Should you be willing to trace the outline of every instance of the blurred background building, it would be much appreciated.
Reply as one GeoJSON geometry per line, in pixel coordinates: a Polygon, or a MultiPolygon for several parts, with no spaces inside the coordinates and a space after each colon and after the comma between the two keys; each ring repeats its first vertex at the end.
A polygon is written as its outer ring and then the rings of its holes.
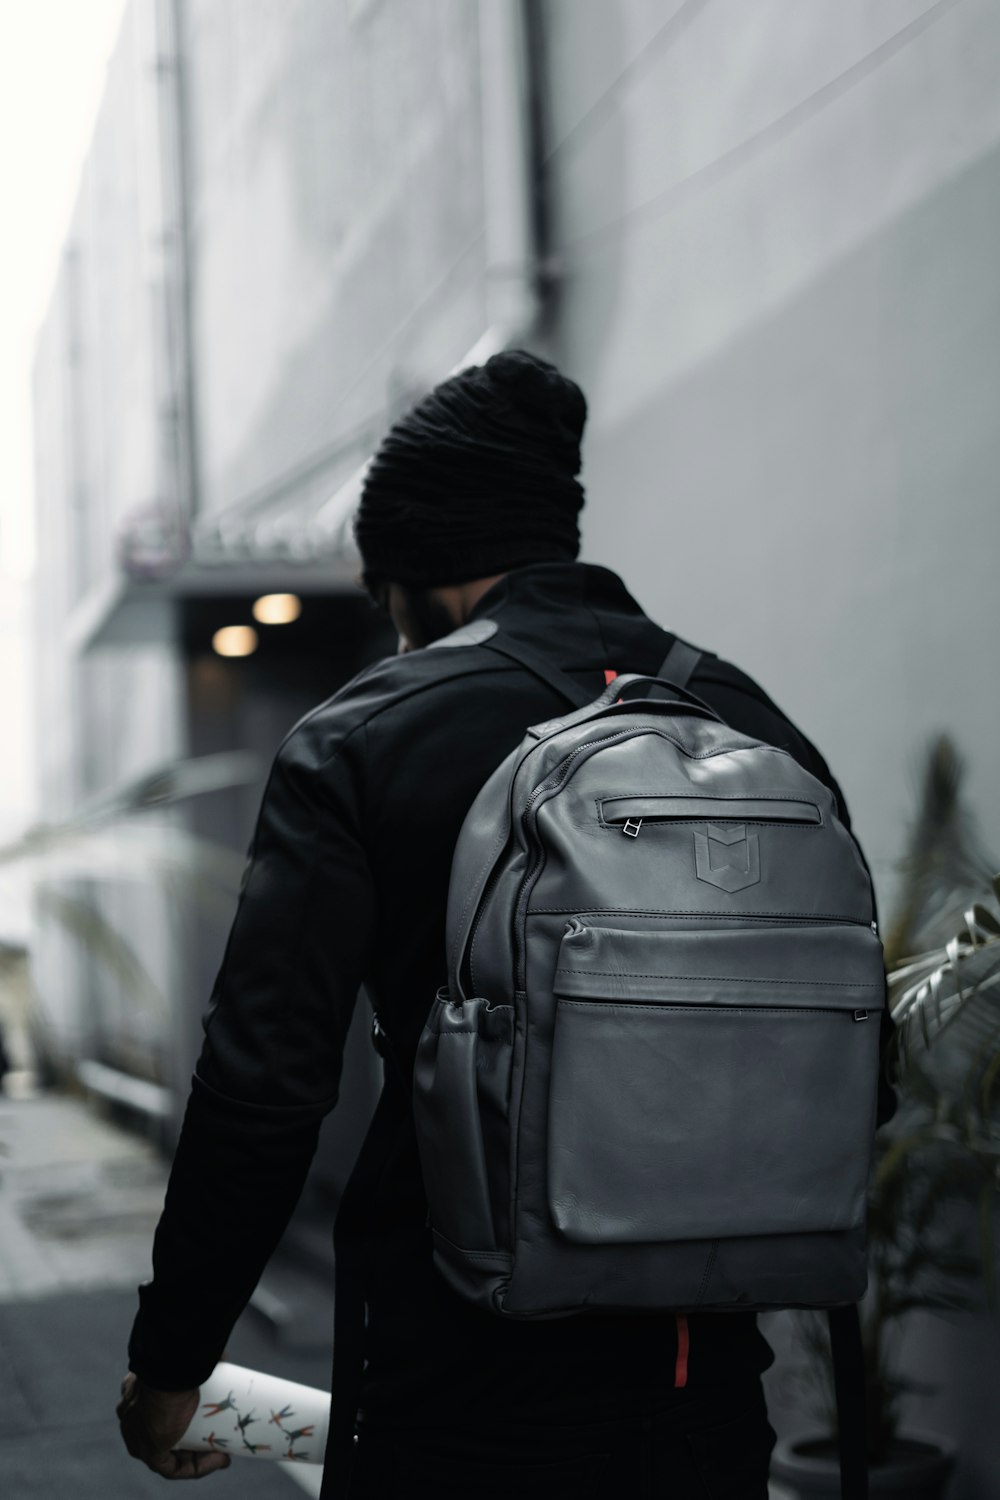
{"type": "MultiPolygon", "coordinates": [[[[819,745],[842,783],[887,911],[914,803],[914,755],[935,731],[950,728],[966,757],[983,843],[1000,851],[1000,708],[988,611],[1000,535],[995,476],[1000,468],[1000,288],[995,251],[1000,225],[1000,12],[986,0],[837,0],[837,4],[723,0],[129,0],[36,359],[38,549],[35,686],[41,806],[46,820],[70,816],[183,758],[233,750],[257,752],[255,777],[169,806],[161,819],[240,854],[247,845],[269,760],[294,720],[395,642],[357,589],[349,523],[361,468],[391,420],[452,369],[517,343],[555,360],[588,395],[583,557],[618,569],[646,610],[668,627],[744,665],[819,745]],[[302,600],[298,619],[278,626],[254,621],[254,600],[288,592],[302,600]],[[240,624],[258,632],[252,655],[220,656],[215,631],[240,624]]],[[[43,901],[35,915],[35,980],[54,1049],[104,1069],[90,1078],[113,1092],[135,1079],[159,1092],[131,1094],[175,1128],[227,924],[161,882],[105,881],[65,886],[125,932],[163,1000],[138,1013],[133,994],[43,901]]],[[[359,1031],[345,1134],[322,1168],[335,1189],[371,1088],[371,1062],[359,1031]]]]}
{"type": "MultiPolygon", "coordinates": [[[[970,788],[991,845],[1000,848],[1000,809],[989,791],[1000,728],[983,616],[997,540],[998,282],[991,253],[1000,101],[991,65],[997,14],[978,0],[809,7],[763,0],[752,7],[542,0],[522,6],[451,0],[302,0],[276,7],[251,0],[135,0],[128,6],[37,360],[39,722],[44,807],[49,817],[177,755],[238,744],[269,754],[298,714],[334,688],[379,641],[357,591],[347,525],[354,475],[392,418],[457,364],[518,338],[561,364],[587,391],[585,555],[620,569],[643,604],[667,625],[745,664],[821,746],[842,781],[886,903],[912,797],[911,750],[936,728],[954,726],[971,762],[970,788]],[[216,628],[250,620],[253,598],[288,589],[308,600],[294,626],[260,628],[255,656],[228,662],[211,651],[216,628]]],[[[260,787],[252,785],[211,815],[217,829],[242,844],[260,787]]]]}

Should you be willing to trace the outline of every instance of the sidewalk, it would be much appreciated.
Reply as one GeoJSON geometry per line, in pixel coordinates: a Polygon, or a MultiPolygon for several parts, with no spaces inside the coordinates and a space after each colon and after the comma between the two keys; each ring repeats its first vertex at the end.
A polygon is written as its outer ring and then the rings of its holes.
{"type": "MultiPolygon", "coordinates": [[[[126,1364],[126,1344],[137,1304],[136,1285],[151,1275],[150,1249],[166,1186],[167,1167],[150,1144],[101,1119],[82,1099],[51,1096],[14,1100],[0,1095],[0,1392],[0,1493],[4,1500],[138,1500],[164,1496],[163,1480],[127,1455],[113,1414],[126,1364]]],[[[332,1299],[328,1285],[280,1260],[280,1251],[230,1338],[228,1359],[328,1390],[332,1343],[332,1299]]],[[[206,1480],[217,1500],[295,1500],[304,1493],[318,1495],[321,1469],[245,1460],[206,1480]]],[[[771,1500],[792,1500],[774,1486],[771,1500]]]]}
{"type": "MultiPolygon", "coordinates": [[[[127,1500],[164,1495],[163,1480],[129,1457],[121,1442],[114,1410],[126,1364],[126,1343],[137,1303],[136,1284],[149,1276],[152,1237],[166,1186],[167,1168],[149,1144],[102,1120],[80,1099],[45,1096],[17,1101],[0,1095],[0,1390],[0,1492],[6,1500],[50,1500],[57,1495],[83,1500],[127,1500]]],[[[264,1278],[260,1303],[275,1315],[287,1304],[309,1297],[316,1310],[310,1334],[303,1336],[300,1320],[282,1340],[252,1306],[240,1320],[227,1348],[230,1360],[328,1388],[333,1309],[327,1289],[277,1264],[264,1278]]],[[[209,1478],[213,1495],[283,1500],[318,1491],[319,1469],[247,1461],[209,1478]]]]}

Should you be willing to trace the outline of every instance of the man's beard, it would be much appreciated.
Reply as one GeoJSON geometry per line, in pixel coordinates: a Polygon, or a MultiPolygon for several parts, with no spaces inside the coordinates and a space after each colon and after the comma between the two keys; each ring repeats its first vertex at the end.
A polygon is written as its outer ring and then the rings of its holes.
{"type": "Polygon", "coordinates": [[[456,622],[443,604],[431,595],[430,590],[402,589],[408,621],[412,631],[411,645],[417,649],[425,647],[456,629],[456,622]]]}

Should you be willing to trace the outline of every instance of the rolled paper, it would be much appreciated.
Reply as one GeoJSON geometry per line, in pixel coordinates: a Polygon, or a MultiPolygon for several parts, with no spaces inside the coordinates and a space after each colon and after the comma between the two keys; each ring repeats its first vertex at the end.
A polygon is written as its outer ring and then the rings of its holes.
{"type": "Polygon", "coordinates": [[[224,1451],[234,1456],[322,1465],[329,1426],[330,1393],[269,1374],[222,1361],[200,1388],[199,1410],[176,1447],[188,1451],[224,1451]]]}

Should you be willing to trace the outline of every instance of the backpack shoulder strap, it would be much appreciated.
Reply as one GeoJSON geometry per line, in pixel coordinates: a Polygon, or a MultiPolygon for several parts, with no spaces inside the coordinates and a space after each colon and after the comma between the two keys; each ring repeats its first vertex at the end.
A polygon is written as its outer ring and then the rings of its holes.
{"type": "MultiPolygon", "coordinates": [[[[678,688],[684,689],[702,657],[702,653],[688,642],[676,637],[656,673],[657,678],[672,684],[678,688]]],[[[666,687],[652,687],[646,695],[652,698],[664,699],[670,696],[666,687]]]]}
{"type": "Polygon", "coordinates": [[[688,642],[676,637],[657,673],[658,677],[663,678],[677,686],[682,687],[686,685],[701,659],[702,653],[688,642]]]}
{"type": "MultiPolygon", "coordinates": [[[[528,670],[577,708],[587,707],[594,699],[594,695],[574,681],[569,675],[526,644],[498,632],[478,644],[503,656],[528,670]]],[[[702,653],[688,642],[675,638],[655,676],[683,690],[702,658],[702,653]]],[[[671,695],[666,686],[653,686],[645,694],[651,698],[669,699],[671,695]]]]}
{"type": "MultiPolygon", "coordinates": [[[[498,633],[478,643],[524,667],[552,688],[575,707],[584,707],[592,701],[594,695],[578,684],[570,676],[527,645],[503,634],[498,633]]],[[[696,647],[679,638],[675,638],[655,675],[680,688],[685,688],[703,655],[696,647]]],[[[669,696],[665,689],[649,691],[648,697],[669,696]]]]}
{"type": "Polygon", "coordinates": [[[596,695],[576,683],[574,679],[546,659],[532,648],[503,634],[498,633],[479,643],[485,648],[502,655],[525,668],[549,686],[575,708],[581,708],[590,704],[596,695]]]}

